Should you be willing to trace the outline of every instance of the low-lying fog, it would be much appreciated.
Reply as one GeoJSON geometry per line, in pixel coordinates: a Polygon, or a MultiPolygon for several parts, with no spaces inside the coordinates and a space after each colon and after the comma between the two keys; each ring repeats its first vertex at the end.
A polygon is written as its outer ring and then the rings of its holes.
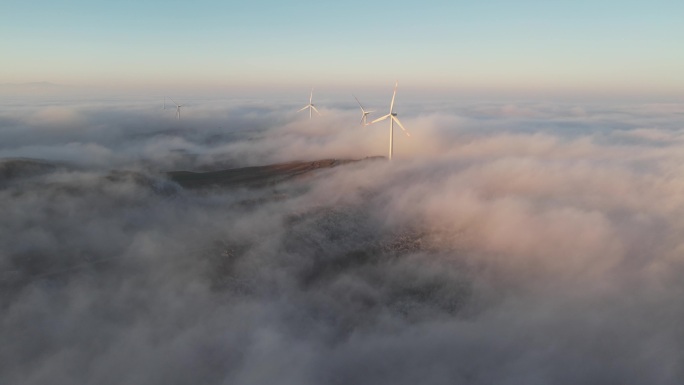
{"type": "MultiPolygon", "coordinates": [[[[0,383],[5,384],[633,384],[682,384],[684,375],[684,104],[623,105],[532,103],[485,103],[399,104],[396,109],[411,138],[395,129],[395,161],[366,161],[317,171],[308,177],[266,187],[184,190],[162,174],[174,170],[213,170],[299,160],[363,158],[387,153],[389,122],[361,128],[359,110],[353,99],[329,106],[317,103],[323,117],[294,112],[307,102],[275,105],[257,101],[187,101],[179,121],[171,104],[114,102],[7,104],[0,112],[0,383]]],[[[385,114],[386,104],[366,106],[385,114]]]]}

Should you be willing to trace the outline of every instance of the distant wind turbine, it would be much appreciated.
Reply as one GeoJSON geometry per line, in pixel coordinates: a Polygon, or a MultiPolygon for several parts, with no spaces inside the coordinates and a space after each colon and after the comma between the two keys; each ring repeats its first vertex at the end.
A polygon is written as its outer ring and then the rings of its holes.
{"type": "Polygon", "coordinates": [[[164,101],[163,108],[165,111],[166,107],[166,96],[164,96],[164,101]]]}
{"type": "Polygon", "coordinates": [[[410,133],[405,129],[397,117],[397,113],[393,112],[393,107],[397,89],[398,85],[398,80],[395,84],[394,92],[392,98],[390,106],[389,114],[379,118],[372,121],[371,124],[382,121],[389,118],[390,120],[390,129],[389,152],[389,160],[393,159],[392,158],[393,152],[393,125],[395,121],[399,126],[406,134],[406,135],[410,137],[410,133]]]}
{"type": "Polygon", "coordinates": [[[179,120],[180,118],[181,107],[184,105],[180,105],[173,100],[174,99],[169,98],[176,106],[176,119],[179,120]]]}
{"type": "Polygon", "coordinates": [[[321,115],[319,111],[317,110],[312,102],[313,89],[312,87],[311,91],[309,104],[297,111],[300,112],[308,108],[309,109],[310,119],[312,118],[312,110],[316,111],[319,116],[321,115]]]}
{"type": "Polygon", "coordinates": [[[365,126],[368,125],[367,120],[367,115],[375,111],[366,111],[363,107],[358,99],[355,95],[353,95],[360,107],[362,114],[361,120],[361,124],[365,126]]]}

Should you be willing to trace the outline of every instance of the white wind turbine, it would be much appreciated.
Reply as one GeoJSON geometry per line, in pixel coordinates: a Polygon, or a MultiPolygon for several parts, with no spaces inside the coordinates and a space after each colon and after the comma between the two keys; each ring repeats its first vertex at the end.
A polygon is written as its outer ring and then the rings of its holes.
{"type": "Polygon", "coordinates": [[[173,100],[174,99],[169,98],[176,106],[176,119],[180,120],[180,115],[181,107],[184,105],[180,105],[173,100]]]}
{"type": "Polygon", "coordinates": [[[376,111],[366,111],[363,107],[358,99],[355,95],[353,95],[360,107],[362,114],[361,120],[361,124],[365,126],[368,125],[367,119],[367,115],[376,111]]]}
{"type": "Polygon", "coordinates": [[[389,160],[393,159],[392,158],[393,150],[393,127],[395,121],[399,126],[406,134],[406,135],[410,137],[410,133],[405,129],[397,117],[397,113],[393,112],[393,106],[397,88],[398,86],[398,80],[395,84],[394,92],[392,98],[390,106],[389,114],[374,120],[370,123],[372,124],[390,118],[390,129],[389,152],[389,160]]]}
{"type": "Polygon", "coordinates": [[[312,102],[313,89],[312,87],[311,91],[309,104],[297,111],[300,112],[308,108],[309,109],[310,119],[312,118],[312,110],[316,111],[319,116],[321,115],[319,111],[317,110],[312,102]]]}

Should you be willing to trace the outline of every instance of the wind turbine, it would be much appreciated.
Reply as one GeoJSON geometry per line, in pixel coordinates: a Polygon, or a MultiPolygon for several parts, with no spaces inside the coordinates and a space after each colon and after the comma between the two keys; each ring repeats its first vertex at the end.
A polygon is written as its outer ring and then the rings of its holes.
{"type": "Polygon", "coordinates": [[[358,99],[355,95],[353,95],[360,107],[362,114],[361,120],[361,124],[365,126],[368,125],[367,120],[367,115],[375,111],[366,111],[363,107],[358,99]]]}
{"type": "Polygon", "coordinates": [[[169,98],[176,106],[176,117],[178,121],[180,119],[180,115],[181,107],[184,105],[180,105],[173,100],[174,99],[169,98]]]}
{"type": "Polygon", "coordinates": [[[389,159],[390,160],[392,159],[393,149],[393,130],[394,122],[396,122],[399,126],[406,134],[406,135],[410,137],[410,133],[405,129],[397,117],[397,113],[393,112],[393,106],[395,98],[398,85],[398,80],[395,84],[394,91],[391,102],[390,107],[389,114],[379,118],[372,121],[371,124],[382,121],[389,118],[390,122],[389,159]]]}
{"type": "Polygon", "coordinates": [[[166,96],[164,96],[164,99],[163,110],[167,109],[166,108],[166,96]]]}
{"type": "Polygon", "coordinates": [[[306,106],[297,111],[300,112],[308,108],[309,109],[310,119],[312,118],[312,110],[316,111],[319,116],[321,115],[319,111],[317,110],[312,102],[313,89],[312,87],[311,91],[309,104],[306,106]]]}

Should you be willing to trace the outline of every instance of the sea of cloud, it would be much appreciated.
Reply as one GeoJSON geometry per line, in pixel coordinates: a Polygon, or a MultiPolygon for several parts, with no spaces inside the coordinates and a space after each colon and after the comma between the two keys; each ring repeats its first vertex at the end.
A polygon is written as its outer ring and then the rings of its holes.
{"type": "Polygon", "coordinates": [[[161,103],[117,100],[6,102],[0,113],[0,384],[14,384],[681,384],[684,379],[684,164],[684,104],[665,104],[444,102],[440,104],[407,103],[399,116],[412,137],[395,130],[395,161],[366,161],[319,171],[309,177],[267,187],[186,190],[165,177],[164,170],[213,170],[299,160],[363,158],[387,153],[388,122],[361,128],[359,109],[351,101],[319,109],[323,116],[309,120],[298,104],[235,100],[197,100],[184,105],[181,120],[174,119],[175,108],[162,109],[161,103]]]}

